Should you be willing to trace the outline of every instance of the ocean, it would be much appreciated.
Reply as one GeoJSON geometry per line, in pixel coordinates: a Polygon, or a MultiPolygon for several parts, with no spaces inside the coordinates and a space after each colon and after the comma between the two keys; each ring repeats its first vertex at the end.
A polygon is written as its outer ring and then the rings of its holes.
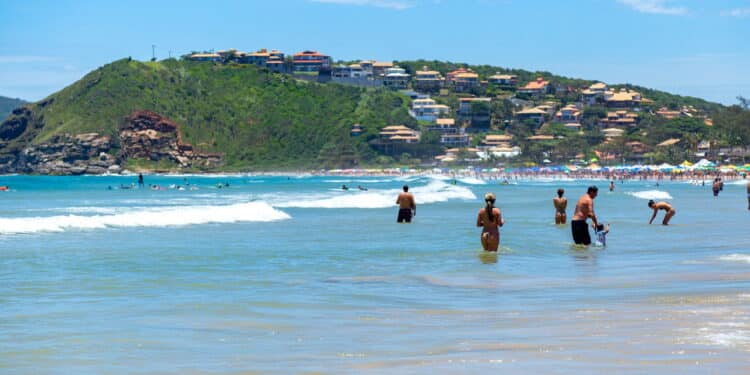
{"type": "Polygon", "coordinates": [[[515,180],[505,186],[494,180],[432,176],[383,177],[224,175],[145,176],[146,185],[158,184],[163,190],[129,188],[136,176],[0,176],[0,185],[9,185],[10,191],[0,191],[0,373],[149,373],[232,373],[284,374],[299,373],[372,374],[461,373],[573,374],[590,373],[645,374],[747,374],[750,370],[750,223],[744,181],[728,183],[718,198],[706,187],[681,182],[625,181],[609,193],[606,182],[545,179],[515,180]],[[552,200],[558,187],[565,188],[570,219],[576,200],[593,183],[601,188],[594,207],[601,221],[611,225],[606,247],[573,247],[569,225],[555,227],[552,200]],[[494,192],[505,220],[499,254],[482,253],[476,219],[485,192],[494,192]],[[413,224],[396,224],[395,198],[407,183],[418,204],[413,224]],[[677,212],[669,227],[661,226],[662,211],[650,226],[649,198],[671,202],[677,212]]]}

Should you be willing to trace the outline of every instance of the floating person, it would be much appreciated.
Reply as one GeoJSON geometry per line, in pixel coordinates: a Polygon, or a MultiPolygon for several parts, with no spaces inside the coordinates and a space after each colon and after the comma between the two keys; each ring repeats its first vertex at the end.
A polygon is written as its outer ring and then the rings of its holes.
{"type": "Polygon", "coordinates": [[[412,217],[416,215],[416,207],[415,200],[413,194],[408,192],[408,185],[403,185],[403,192],[398,195],[396,202],[396,204],[399,204],[399,210],[397,218],[397,223],[404,223],[402,222],[410,223],[412,218],[412,217]]]}
{"type": "Polygon", "coordinates": [[[579,198],[575,208],[574,215],[571,222],[571,228],[573,239],[576,244],[589,245],[591,244],[591,240],[587,223],[588,218],[591,218],[594,227],[598,226],[598,222],[595,214],[593,200],[598,196],[598,188],[592,185],[588,187],[587,192],[579,198]]]}
{"type": "Polygon", "coordinates": [[[358,189],[362,191],[367,191],[368,189],[364,187],[363,187],[360,185],[358,185],[358,189]]]}
{"type": "Polygon", "coordinates": [[[560,188],[557,191],[557,197],[553,198],[553,205],[555,209],[555,224],[559,225],[560,224],[566,224],[566,220],[567,218],[566,213],[567,203],[567,198],[563,197],[564,193],[564,189],[560,188]]]}
{"type": "Polygon", "coordinates": [[[142,174],[140,173],[139,172],[138,179],[138,186],[139,188],[143,188],[144,186],[144,179],[142,174]]]}
{"type": "Polygon", "coordinates": [[[664,218],[662,222],[663,225],[668,225],[670,220],[676,213],[675,209],[668,203],[663,201],[659,202],[654,202],[653,200],[649,200],[648,207],[653,209],[653,213],[650,220],[649,219],[649,224],[651,224],[656,216],[658,212],[658,210],[662,209],[666,211],[664,218]]]}
{"type": "Polygon", "coordinates": [[[342,185],[341,189],[347,191],[345,190],[349,190],[348,186],[344,184],[345,185],[342,185]]]}
{"type": "Polygon", "coordinates": [[[484,250],[494,252],[498,250],[500,240],[499,235],[499,227],[503,227],[504,221],[500,210],[494,206],[496,199],[495,195],[492,193],[487,193],[485,196],[485,207],[480,209],[477,216],[477,227],[482,227],[481,242],[484,250]]]}
{"type": "Polygon", "coordinates": [[[598,224],[596,227],[595,233],[597,241],[597,245],[604,246],[606,246],[606,237],[609,232],[610,228],[610,224],[598,224]]]}
{"type": "Polygon", "coordinates": [[[615,187],[614,184],[614,180],[613,180],[611,181],[610,182],[609,187],[609,191],[611,192],[613,191],[615,187]]]}

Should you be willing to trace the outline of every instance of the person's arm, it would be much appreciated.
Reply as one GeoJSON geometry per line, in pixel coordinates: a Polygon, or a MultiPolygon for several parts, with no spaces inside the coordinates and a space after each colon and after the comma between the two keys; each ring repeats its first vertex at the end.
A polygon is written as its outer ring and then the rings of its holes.
{"type": "Polygon", "coordinates": [[[504,220],[501,212],[498,208],[498,227],[502,227],[504,224],[504,220]]]}
{"type": "Polygon", "coordinates": [[[593,201],[592,200],[589,204],[589,216],[592,220],[592,224],[594,227],[595,229],[598,225],[598,221],[595,214],[594,209],[593,201]]]}
{"type": "Polygon", "coordinates": [[[401,194],[399,194],[396,201],[396,204],[400,204],[401,198],[401,194]]]}
{"type": "Polygon", "coordinates": [[[653,213],[649,221],[649,224],[651,224],[655,217],[658,211],[658,209],[653,209],[653,213]]]}
{"type": "Polygon", "coordinates": [[[414,197],[412,195],[411,200],[411,206],[413,214],[413,216],[416,216],[416,205],[414,197]]]}
{"type": "Polygon", "coordinates": [[[482,215],[482,211],[480,210],[477,216],[477,220],[476,225],[478,227],[483,227],[482,215]]]}

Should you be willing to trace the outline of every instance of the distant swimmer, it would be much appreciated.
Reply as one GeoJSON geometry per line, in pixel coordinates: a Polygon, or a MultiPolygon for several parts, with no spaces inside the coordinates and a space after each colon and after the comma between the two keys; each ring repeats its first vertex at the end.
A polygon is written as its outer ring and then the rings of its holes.
{"type": "Polygon", "coordinates": [[[613,191],[615,187],[614,182],[614,180],[613,180],[611,181],[610,182],[609,187],[609,191],[611,192],[613,191]]]}
{"type": "Polygon", "coordinates": [[[553,205],[555,209],[555,224],[565,224],[567,219],[566,211],[567,205],[567,198],[563,197],[564,193],[564,189],[560,188],[557,191],[557,197],[553,198],[553,205]]]}
{"type": "Polygon", "coordinates": [[[347,191],[345,190],[349,190],[348,186],[344,184],[345,185],[342,185],[341,189],[347,191]]]}
{"type": "Polygon", "coordinates": [[[715,178],[712,185],[713,196],[716,197],[718,197],[720,191],[723,190],[723,183],[722,183],[720,178],[715,178]]]}
{"type": "Polygon", "coordinates": [[[361,191],[367,191],[368,189],[364,187],[363,187],[360,185],[358,185],[358,189],[361,191]]]}
{"type": "Polygon", "coordinates": [[[399,210],[397,218],[397,223],[404,223],[402,222],[410,223],[412,218],[412,217],[416,215],[416,206],[414,196],[408,192],[408,185],[403,185],[403,192],[398,195],[396,202],[399,206],[399,210]]]}
{"type": "Polygon", "coordinates": [[[653,213],[649,222],[650,225],[656,216],[658,212],[658,210],[662,209],[666,212],[664,218],[662,222],[663,225],[668,225],[670,220],[676,213],[675,209],[668,203],[663,201],[659,202],[654,202],[653,200],[649,200],[648,207],[653,209],[653,213]]]}
{"type": "Polygon", "coordinates": [[[580,197],[576,205],[574,215],[571,222],[571,227],[573,239],[576,244],[591,245],[591,240],[590,235],[588,230],[587,221],[591,217],[594,228],[599,225],[594,210],[594,205],[593,200],[598,196],[598,188],[592,185],[587,188],[587,193],[580,197]]]}
{"type": "Polygon", "coordinates": [[[500,240],[499,236],[499,227],[502,227],[504,223],[500,210],[494,206],[496,199],[494,193],[487,193],[485,196],[486,207],[480,209],[477,218],[477,227],[482,227],[481,242],[484,250],[494,252],[498,250],[500,240]]]}

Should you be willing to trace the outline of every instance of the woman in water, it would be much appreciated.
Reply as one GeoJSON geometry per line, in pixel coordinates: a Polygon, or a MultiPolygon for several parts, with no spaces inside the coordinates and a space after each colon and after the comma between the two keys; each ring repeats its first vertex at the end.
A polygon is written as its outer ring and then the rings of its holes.
{"type": "Polygon", "coordinates": [[[564,189],[560,188],[557,191],[557,197],[553,199],[553,205],[555,209],[555,224],[559,225],[560,224],[565,224],[567,216],[566,217],[567,198],[563,198],[564,189]]]}
{"type": "Polygon", "coordinates": [[[480,209],[477,218],[477,227],[482,227],[481,242],[484,250],[489,251],[496,252],[498,248],[500,240],[499,235],[499,229],[504,223],[500,210],[494,206],[495,200],[495,196],[492,192],[485,195],[485,201],[486,205],[484,208],[480,209]]]}
{"type": "Polygon", "coordinates": [[[666,202],[654,202],[653,200],[649,200],[648,207],[653,209],[653,214],[649,222],[650,225],[656,216],[660,208],[666,211],[662,224],[664,225],[668,225],[670,219],[674,216],[676,212],[674,208],[670,204],[666,202]]]}

